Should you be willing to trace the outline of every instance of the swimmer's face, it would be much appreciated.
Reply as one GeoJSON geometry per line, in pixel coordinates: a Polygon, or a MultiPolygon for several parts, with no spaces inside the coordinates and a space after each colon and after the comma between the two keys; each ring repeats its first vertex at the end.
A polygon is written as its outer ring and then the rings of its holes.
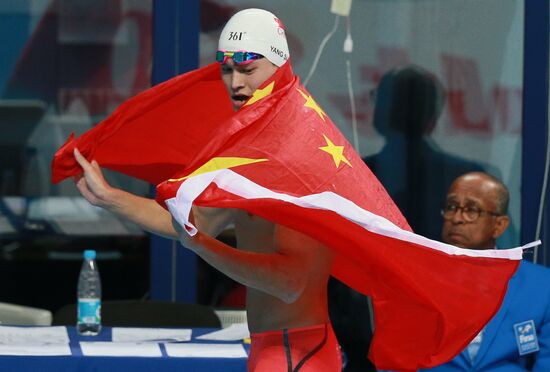
{"type": "Polygon", "coordinates": [[[235,110],[238,110],[267,79],[271,77],[278,67],[273,64],[266,58],[257,59],[245,64],[235,64],[232,58],[228,58],[221,66],[222,79],[230,96],[232,104],[235,110]]]}

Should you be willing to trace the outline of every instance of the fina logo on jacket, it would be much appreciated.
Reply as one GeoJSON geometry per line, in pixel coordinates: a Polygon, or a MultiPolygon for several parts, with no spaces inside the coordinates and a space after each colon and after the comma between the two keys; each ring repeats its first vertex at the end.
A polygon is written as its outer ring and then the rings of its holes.
{"type": "Polygon", "coordinates": [[[524,322],[515,324],[513,326],[519,353],[521,355],[523,355],[538,351],[539,351],[539,346],[536,331],[535,325],[533,320],[529,320],[524,322]]]}

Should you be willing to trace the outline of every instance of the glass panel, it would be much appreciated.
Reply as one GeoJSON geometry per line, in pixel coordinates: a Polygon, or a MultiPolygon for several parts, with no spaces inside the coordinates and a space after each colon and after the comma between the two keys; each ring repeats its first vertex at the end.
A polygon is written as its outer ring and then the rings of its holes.
{"type": "MultiPolygon", "coordinates": [[[[466,171],[484,170],[502,179],[510,189],[511,199],[509,211],[513,223],[498,243],[502,248],[519,244],[520,212],[521,132],[522,92],[523,2],[514,0],[422,0],[372,0],[353,2],[349,21],[341,17],[334,34],[327,44],[308,86],[317,101],[366,159],[398,204],[417,233],[440,240],[441,220],[439,212],[451,180],[466,171]],[[355,137],[346,74],[346,59],[350,60],[352,82],[355,94],[357,129],[355,137]],[[352,54],[342,52],[348,26],[354,42],[352,54]]],[[[224,23],[235,11],[248,7],[265,8],[280,16],[285,25],[294,69],[305,80],[322,40],[335,24],[335,15],[330,13],[330,2],[262,1],[208,1],[208,14],[203,10],[203,24],[201,38],[201,64],[213,62],[219,33],[224,23]]]]}
{"type": "MultiPolygon", "coordinates": [[[[12,1],[0,0],[0,29],[4,35],[0,71],[1,96],[0,103],[1,130],[0,141],[0,273],[12,276],[1,281],[17,283],[18,288],[4,288],[0,295],[0,301],[29,301],[29,293],[33,293],[34,305],[53,308],[75,300],[76,277],[83,249],[97,248],[100,268],[107,284],[109,275],[121,276],[116,286],[108,287],[104,292],[106,297],[142,297],[148,286],[147,277],[148,238],[139,228],[87,203],[79,194],[71,179],[55,186],[50,183],[50,165],[54,154],[74,130],[77,136],[100,122],[123,101],[150,86],[152,46],[152,0],[30,0],[12,1]],[[41,286],[49,286],[53,283],[36,277],[49,277],[57,283],[48,290],[40,290],[41,286]],[[120,267],[129,261],[137,265],[130,269],[120,267]],[[121,270],[136,270],[130,275],[120,275],[121,270]],[[56,299],[51,294],[53,288],[60,288],[56,299]],[[65,292],[62,286],[71,286],[65,292]],[[57,272],[46,274],[55,268],[57,272]]],[[[139,195],[148,195],[148,184],[106,171],[110,183],[139,195]]]]}

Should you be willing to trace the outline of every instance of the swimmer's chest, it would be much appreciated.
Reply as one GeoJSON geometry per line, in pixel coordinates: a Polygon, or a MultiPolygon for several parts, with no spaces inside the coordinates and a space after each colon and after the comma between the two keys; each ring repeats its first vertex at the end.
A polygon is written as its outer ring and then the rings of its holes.
{"type": "Polygon", "coordinates": [[[238,211],[235,217],[235,232],[238,248],[249,251],[262,252],[271,252],[273,249],[273,238],[275,226],[274,224],[260,217],[251,214],[245,211],[238,211]]]}

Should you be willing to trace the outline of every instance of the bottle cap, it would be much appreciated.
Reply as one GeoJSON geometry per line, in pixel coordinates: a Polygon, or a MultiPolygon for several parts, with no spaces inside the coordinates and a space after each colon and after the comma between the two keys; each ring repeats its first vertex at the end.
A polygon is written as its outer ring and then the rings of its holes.
{"type": "Polygon", "coordinates": [[[96,251],[94,250],[85,250],[84,253],[84,258],[88,260],[91,260],[96,258],[96,251]]]}

